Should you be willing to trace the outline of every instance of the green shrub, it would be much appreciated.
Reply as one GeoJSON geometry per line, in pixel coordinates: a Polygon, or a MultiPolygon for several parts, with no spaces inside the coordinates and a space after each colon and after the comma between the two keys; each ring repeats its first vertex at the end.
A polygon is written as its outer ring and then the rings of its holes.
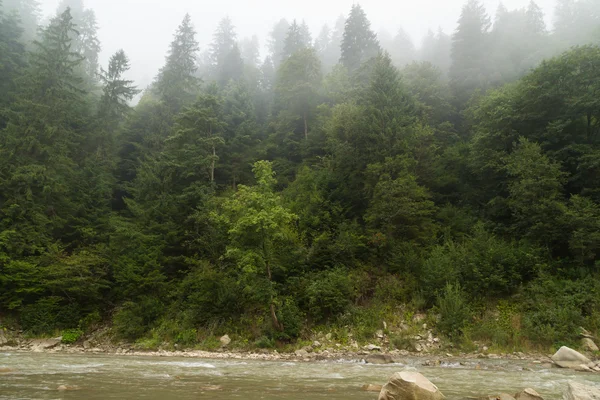
{"type": "Polygon", "coordinates": [[[459,284],[447,284],[442,293],[438,295],[436,308],[440,315],[440,320],[438,324],[439,330],[451,338],[455,339],[461,336],[471,314],[467,303],[465,294],[459,284]]]}
{"type": "Polygon", "coordinates": [[[254,344],[257,348],[266,349],[271,349],[275,347],[275,341],[265,336],[262,336],[255,341],[254,344]]]}
{"type": "Polygon", "coordinates": [[[308,301],[309,313],[315,320],[320,321],[328,319],[341,313],[346,310],[351,303],[353,296],[353,284],[347,271],[340,269],[333,269],[335,270],[323,271],[314,275],[311,282],[307,288],[306,294],[308,301]]]}
{"type": "Polygon", "coordinates": [[[80,311],[79,306],[75,303],[64,304],[62,298],[58,297],[48,297],[38,300],[36,303],[24,306],[21,310],[20,319],[21,325],[24,330],[34,335],[47,334],[53,333],[56,329],[67,329],[77,327],[80,316],[80,311]]]}
{"type": "Polygon", "coordinates": [[[144,297],[136,302],[127,302],[117,311],[113,317],[113,323],[115,331],[119,337],[130,340],[134,340],[144,335],[150,328],[150,327],[164,311],[164,307],[161,301],[152,297],[144,297]]]}
{"type": "Polygon", "coordinates": [[[76,342],[82,337],[84,333],[82,330],[78,329],[69,329],[71,330],[66,330],[62,332],[62,343],[67,344],[72,344],[76,342]]]}
{"type": "Polygon", "coordinates": [[[575,280],[543,277],[533,282],[526,288],[523,300],[524,304],[523,327],[526,335],[532,341],[549,345],[575,344],[578,340],[579,326],[586,326],[592,328],[598,325],[598,315],[596,311],[600,305],[600,285],[595,277],[591,277],[575,280]]]}
{"type": "Polygon", "coordinates": [[[285,298],[277,312],[279,321],[284,326],[284,331],[279,333],[278,338],[283,340],[296,339],[300,334],[303,323],[303,315],[293,298],[285,298]]]}
{"type": "Polygon", "coordinates": [[[374,300],[379,303],[383,304],[406,303],[414,289],[413,283],[409,281],[401,279],[395,275],[387,275],[378,280],[376,286],[374,294],[374,300]]]}
{"type": "Polygon", "coordinates": [[[184,329],[177,333],[174,340],[175,343],[180,345],[187,346],[191,346],[197,343],[197,339],[198,333],[196,329],[184,329]]]}

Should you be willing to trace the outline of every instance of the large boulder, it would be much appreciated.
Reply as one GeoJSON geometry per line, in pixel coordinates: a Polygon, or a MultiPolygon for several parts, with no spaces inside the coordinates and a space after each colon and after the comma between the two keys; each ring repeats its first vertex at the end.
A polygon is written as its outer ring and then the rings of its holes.
{"type": "Polygon", "coordinates": [[[600,400],[600,390],[599,388],[586,385],[577,382],[569,381],[567,391],[564,393],[563,398],[565,400],[600,400]]]}
{"type": "Polygon", "coordinates": [[[599,351],[599,349],[595,342],[590,338],[586,337],[581,340],[581,342],[582,348],[587,351],[595,352],[599,351]]]}
{"type": "Polygon", "coordinates": [[[542,396],[533,389],[529,388],[527,388],[522,391],[518,393],[514,396],[516,400],[543,400],[542,396]]]}
{"type": "Polygon", "coordinates": [[[227,335],[225,335],[221,337],[220,340],[221,345],[224,347],[228,346],[231,342],[231,338],[227,335]]]}
{"type": "Polygon", "coordinates": [[[445,397],[436,386],[421,374],[417,372],[409,371],[403,371],[394,374],[382,389],[379,396],[379,400],[443,400],[445,397]]]}
{"type": "Polygon", "coordinates": [[[59,338],[43,339],[36,339],[31,341],[30,344],[31,350],[35,352],[43,352],[44,350],[48,350],[53,348],[57,346],[61,343],[62,339],[62,337],[57,337],[59,338]]]}
{"type": "Polygon", "coordinates": [[[551,358],[558,366],[564,368],[577,369],[581,369],[582,366],[586,366],[592,362],[588,358],[580,353],[576,351],[565,346],[562,346],[551,358]]]}
{"type": "Polygon", "coordinates": [[[394,363],[394,362],[391,356],[386,354],[372,354],[368,356],[367,356],[365,360],[366,363],[373,364],[389,364],[394,363]]]}

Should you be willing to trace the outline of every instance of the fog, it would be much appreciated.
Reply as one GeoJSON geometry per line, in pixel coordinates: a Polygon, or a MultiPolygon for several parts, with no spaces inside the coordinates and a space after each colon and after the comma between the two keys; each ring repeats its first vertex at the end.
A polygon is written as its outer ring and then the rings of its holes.
{"type": "MultiPolygon", "coordinates": [[[[302,2],[267,0],[244,1],[240,0],[223,0],[216,2],[208,2],[189,0],[85,0],[85,6],[95,11],[99,27],[99,36],[102,46],[100,59],[101,65],[105,65],[110,55],[121,48],[125,50],[131,61],[130,77],[143,87],[150,83],[163,63],[172,36],[187,11],[192,17],[202,50],[206,50],[219,21],[228,15],[236,25],[239,39],[257,34],[263,49],[268,33],[274,24],[282,18],[305,20],[311,29],[314,39],[325,22],[332,26],[338,16],[347,14],[354,2],[350,0],[329,0],[325,1],[309,0],[302,2]]],[[[464,0],[421,0],[417,2],[392,2],[381,0],[371,0],[361,3],[369,18],[375,31],[387,30],[394,35],[401,25],[409,34],[417,47],[429,29],[435,30],[440,26],[447,34],[454,31],[464,0]]],[[[537,0],[537,4],[544,9],[547,23],[550,27],[556,0],[537,0]]],[[[58,7],[59,0],[40,0],[44,18],[53,15],[58,7]]],[[[528,6],[529,0],[503,0],[503,4],[510,9],[528,6]]],[[[484,0],[487,10],[492,17],[500,2],[496,0],[484,0]]]]}

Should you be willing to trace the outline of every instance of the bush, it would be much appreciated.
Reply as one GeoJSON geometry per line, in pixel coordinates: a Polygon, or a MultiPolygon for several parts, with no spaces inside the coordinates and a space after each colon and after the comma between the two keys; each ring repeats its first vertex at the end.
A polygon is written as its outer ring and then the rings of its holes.
{"type": "Polygon", "coordinates": [[[275,343],[274,340],[269,338],[265,336],[262,336],[255,341],[254,344],[257,348],[266,349],[271,349],[275,347],[275,343]]]}
{"type": "Polygon", "coordinates": [[[66,330],[62,332],[62,343],[67,344],[72,344],[76,342],[82,337],[84,332],[79,329],[69,329],[71,330],[66,330]]]}
{"type": "Polygon", "coordinates": [[[346,310],[351,303],[354,292],[353,283],[350,278],[348,272],[342,269],[333,269],[335,270],[323,271],[313,276],[311,284],[307,287],[307,291],[306,295],[308,300],[309,313],[315,320],[320,321],[328,319],[341,313],[346,310]]]}
{"type": "Polygon", "coordinates": [[[291,298],[285,298],[278,310],[278,316],[279,322],[284,326],[284,331],[279,333],[278,338],[283,340],[296,339],[300,334],[303,323],[303,316],[295,301],[291,298]]]}
{"type": "Polygon", "coordinates": [[[451,338],[455,339],[461,336],[471,314],[469,307],[465,298],[465,294],[459,284],[447,284],[442,293],[438,296],[436,308],[440,315],[440,320],[438,324],[439,330],[451,338]]]}
{"type": "Polygon", "coordinates": [[[47,297],[39,300],[36,303],[24,306],[21,310],[20,319],[21,325],[24,330],[34,335],[45,334],[51,334],[57,329],[67,329],[77,327],[77,322],[80,318],[80,310],[78,305],[74,303],[64,304],[62,298],[58,297],[47,297]]]}
{"type": "Polygon", "coordinates": [[[163,305],[161,301],[152,297],[143,297],[137,302],[127,302],[117,311],[113,317],[113,322],[114,328],[118,336],[124,339],[134,340],[142,336],[148,331],[150,327],[163,312],[163,305]]]}
{"type": "Polygon", "coordinates": [[[525,309],[523,325],[525,333],[530,340],[548,345],[576,344],[579,326],[596,327],[599,323],[596,311],[600,305],[600,286],[597,279],[591,276],[586,279],[572,280],[543,277],[531,283],[525,291],[526,296],[523,300],[525,309]]]}

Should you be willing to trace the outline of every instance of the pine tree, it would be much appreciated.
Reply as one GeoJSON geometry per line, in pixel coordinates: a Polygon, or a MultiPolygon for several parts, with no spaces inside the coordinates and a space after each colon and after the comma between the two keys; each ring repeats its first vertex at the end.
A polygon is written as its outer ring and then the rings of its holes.
{"type": "Polygon", "coordinates": [[[92,9],[86,9],[83,0],[62,0],[58,8],[58,15],[69,8],[73,18],[73,22],[76,27],[76,32],[72,37],[74,51],[80,54],[84,59],[83,67],[85,72],[89,78],[92,85],[96,83],[98,79],[99,65],[98,57],[101,50],[100,42],[97,36],[98,28],[95,13],[92,9]]]}
{"type": "Polygon", "coordinates": [[[196,55],[199,49],[198,43],[195,38],[196,33],[192,25],[190,14],[186,14],[181,24],[178,28],[170,47],[166,60],[165,66],[161,69],[154,85],[156,91],[160,98],[172,112],[176,113],[186,104],[190,103],[196,96],[199,86],[199,79],[194,75],[197,69],[196,60],[196,55]]]}
{"type": "Polygon", "coordinates": [[[307,48],[311,46],[311,40],[310,33],[304,22],[300,26],[295,19],[290,27],[284,43],[284,47],[281,61],[284,62],[292,55],[301,50],[307,48]]]}
{"type": "Polygon", "coordinates": [[[227,17],[221,20],[213,36],[213,40],[210,46],[210,55],[212,74],[216,81],[222,86],[226,85],[230,79],[238,78],[242,74],[237,72],[233,73],[234,70],[238,70],[241,59],[241,55],[236,40],[237,34],[230,18],[227,17]]]}
{"type": "Polygon", "coordinates": [[[392,43],[392,47],[389,51],[391,57],[394,64],[399,67],[403,67],[413,61],[416,57],[416,51],[413,43],[410,37],[406,31],[401,27],[398,32],[394,38],[392,43]]]}
{"type": "Polygon", "coordinates": [[[259,41],[258,36],[254,35],[250,38],[246,38],[242,40],[240,46],[242,59],[246,65],[257,68],[260,62],[260,45],[259,41]]]}
{"type": "Polygon", "coordinates": [[[41,33],[40,41],[34,42],[35,51],[29,56],[31,65],[26,73],[19,91],[9,113],[9,125],[0,138],[0,192],[1,231],[18,229],[18,234],[13,238],[17,255],[37,255],[44,251],[50,243],[61,238],[66,241],[74,240],[86,217],[79,221],[74,219],[83,203],[76,201],[84,198],[86,181],[79,174],[78,165],[85,159],[86,139],[83,135],[87,117],[86,102],[81,87],[83,82],[76,72],[82,61],[81,57],[71,49],[71,37],[75,28],[68,10],[53,19],[41,33]]]}
{"type": "MultiPolygon", "coordinates": [[[[0,110],[4,109],[8,106],[11,99],[11,94],[17,87],[17,78],[22,71],[25,64],[25,50],[21,40],[23,31],[17,20],[10,15],[4,15],[2,7],[2,3],[0,0],[0,110]]],[[[0,111],[0,129],[4,128],[5,122],[3,113],[0,111]]]]}
{"type": "Polygon", "coordinates": [[[380,49],[379,43],[375,34],[370,28],[370,24],[364,11],[357,3],[352,8],[349,16],[346,22],[341,48],[341,55],[340,62],[351,72],[355,71],[366,61],[374,57],[379,53],[380,49]]]}
{"type": "Polygon", "coordinates": [[[484,6],[477,0],[469,0],[462,10],[457,30],[452,38],[452,63],[449,74],[453,89],[460,104],[464,104],[471,96],[476,89],[487,87],[489,80],[489,37],[490,19],[486,13],[484,6]]]}
{"type": "Polygon", "coordinates": [[[269,34],[268,44],[268,48],[270,53],[271,60],[273,61],[275,69],[278,68],[280,63],[283,58],[286,38],[290,29],[290,25],[288,21],[282,18],[273,28],[269,34]]]}
{"type": "Polygon", "coordinates": [[[39,1],[35,0],[3,0],[5,14],[8,14],[12,12],[16,12],[20,20],[20,22],[23,28],[23,32],[22,41],[29,47],[35,39],[37,35],[38,25],[41,13],[40,8],[39,1]]]}
{"type": "Polygon", "coordinates": [[[129,59],[123,50],[119,50],[110,59],[107,71],[101,69],[101,80],[104,85],[100,108],[100,115],[104,118],[111,120],[118,120],[122,118],[129,112],[131,108],[128,103],[140,92],[133,84],[133,80],[127,80],[122,76],[130,69],[129,59]]]}
{"type": "Polygon", "coordinates": [[[294,53],[283,63],[278,72],[277,85],[275,89],[277,106],[295,116],[296,119],[302,121],[302,129],[305,139],[308,139],[309,129],[309,121],[311,118],[318,101],[318,94],[322,78],[321,65],[314,49],[305,48],[294,53]]]}

